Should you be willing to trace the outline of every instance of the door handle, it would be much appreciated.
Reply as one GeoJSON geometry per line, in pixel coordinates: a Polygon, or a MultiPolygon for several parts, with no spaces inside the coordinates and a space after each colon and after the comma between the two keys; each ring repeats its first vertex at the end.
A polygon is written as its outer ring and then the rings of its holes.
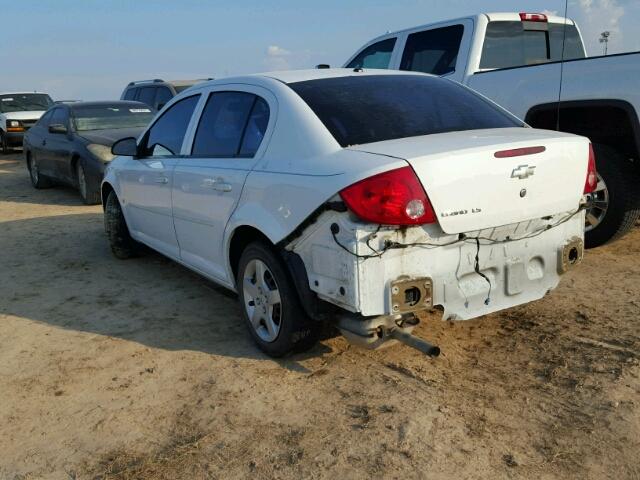
{"type": "Polygon", "coordinates": [[[221,178],[216,179],[208,178],[203,180],[203,185],[206,187],[211,188],[217,191],[224,192],[228,192],[232,191],[232,185],[224,182],[225,181],[221,178]]]}
{"type": "Polygon", "coordinates": [[[159,184],[167,184],[169,180],[167,177],[161,176],[163,177],[156,177],[154,181],[159,184]]]}

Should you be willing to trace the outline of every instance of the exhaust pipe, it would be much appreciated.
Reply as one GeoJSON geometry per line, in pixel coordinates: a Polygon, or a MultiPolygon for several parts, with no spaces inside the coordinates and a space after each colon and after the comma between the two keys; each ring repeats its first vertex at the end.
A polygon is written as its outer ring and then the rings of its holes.
{"type": "Polygon", "coordinates": [[[429,356],[436,357],[440,355],[440,347],[433,345],[422,339],[409,333],[408,333],[396,328],[389,333],[388,337],[397,340],[429,356]]]}

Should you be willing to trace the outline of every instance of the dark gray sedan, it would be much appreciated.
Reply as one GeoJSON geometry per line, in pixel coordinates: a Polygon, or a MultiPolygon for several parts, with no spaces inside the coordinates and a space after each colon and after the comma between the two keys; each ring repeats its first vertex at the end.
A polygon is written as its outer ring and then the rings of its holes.
{"type": "Polygon", "coordinates": [[[64,183],[77,187],[85,204],[100,204],[100,186],[106,164],[114,158],[111,152],[111,145],[117,140],[127,137],[137,137],[151,120],[154,114],[148,106],[139,102],[125,101],[110,101],[108,102],[81,102],[55,105],[45,113],[35,125],[29,130],[24,139],[24,155],[33,186],[39,189],[48,187],[57,182],[64,183]]]}

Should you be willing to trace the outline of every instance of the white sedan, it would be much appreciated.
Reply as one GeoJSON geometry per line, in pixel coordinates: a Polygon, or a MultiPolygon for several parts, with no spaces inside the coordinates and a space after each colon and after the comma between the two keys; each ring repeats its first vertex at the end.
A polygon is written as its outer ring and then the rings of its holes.
{"type": "Polygon", "coordinates": [[[596,175],[590,142],[584,137],[529,128],[522,121],[465,87],[445,79],[423,74],[355,69],[324,69],[261,74],[216,80],[198,85],[171,99],[139,139],[123,139],[112,147],[117,158],[108,166],[102,186],[106,231],[116,257],[132,257],[142,243],[237,293],[245,320],[258,346],[269,355],[279,356],[313,346],[324,322],[333,321],[350,341],[373,348],[393,338],[435,355],[439,349],[411,335],[422,309],[440,309],[446,319],[466,320],[538,299],[557,286],[560,276],[583,258],[584,194],[595,189],[596,175]]]}

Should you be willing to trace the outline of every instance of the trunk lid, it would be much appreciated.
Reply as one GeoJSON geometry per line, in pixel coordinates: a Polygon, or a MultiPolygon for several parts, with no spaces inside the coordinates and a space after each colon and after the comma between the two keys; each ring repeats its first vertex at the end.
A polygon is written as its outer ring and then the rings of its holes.
{"type": "Polygon", "coordinates": [[[411,165],[421,182],[434,208],[439,223],[444,232],[451,234],[467,232],[526,221],[577,209],[583,193],[587,171],[589,154],[589,139],[569,134],[526,128],[497,129],[456,132],[399,139],[349,147],[354,150],[404,159],[411,165]],[[496,158],[496,152],[528,147],[545,147],[540,153],[496,158]]]}

